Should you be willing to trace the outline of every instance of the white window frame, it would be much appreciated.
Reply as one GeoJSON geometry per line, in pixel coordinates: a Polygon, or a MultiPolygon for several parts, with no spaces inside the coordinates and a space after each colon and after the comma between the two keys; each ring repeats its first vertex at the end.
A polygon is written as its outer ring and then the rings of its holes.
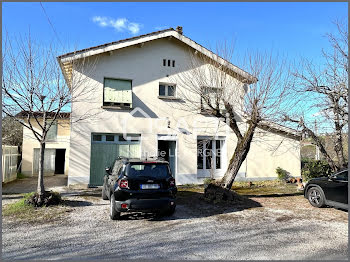
{"type": "Polygon", "coordinates": [[[103,81],[103,107],[121,107],[122,104],[127,105],[129,104],[129,107],[132,108],[133,100],[133,81],[132,79],[120,78],[112,77],[108,77],[104,76],[103,81]],[[110,102],[105,100],[105,87],[106,89],[105,81],[108,80],[126,81],[130,82],[131,86],[130,93],[131,91],[131,102],[120,101],[110,102]],[[108,105],[111,104],[113,105],[108,105]],[[117,105],[114,105],[115,104],[117,105]]]}
{"type": "MultiPolygon", "coordinates": [[[[227,161],[226,156],[226,152],[225,145],[226,147],[226,142],[224,137],[210,137],[198,136],[197,139],[197,147],[198,145],[198,141],[204,141],[202,140],[211,141],[212,143],[212,147],[211,151],[212,155],[212,169],[207,169],[206,166],[206,156],[203,151],[202,153],[203,157],[202,162],[203,169],[199,169],[197,164],[198,158],[196,159],[197,171],[197,175],[199,178],[210,177],[210,173],[213,168],[215,178],[216,177],[219,177],[223,175],[226,169],[227,161]],[[221,141],[220,162],[220,169],[216,169],[216,141],[221,141]]],[[[198,150],[197,153],[198,155],[198,150]]]]}
{"type": "Polygon", "coordinates": [[[176,88],[177,90],[176,84],[168,83],[161,83],[163,82],[159,83],[158,88],[158,97],[161,98],[176,98],[176,88]],[[164,85],[165,87],[165,95],[160,95],[159,93],[160,85],[164,85]],[[174,87],[174,95],[170,96],[169,95],[169,91],[168,93],[169,87],[174,87]]]}
{"type": "Polygon", "coordinates": [[[141,140],[141,134],[126,134],[129,136],[136,135],[134,136],[138,138],[137,140],[131,140],[123,141],[119,140],[119,136],[121,136],[124,134],[120,134],[112,133],[114,134],[102,133],[91,133],[91,143],[100,143],[125,144],[140,144],[141,140]],[[93,138],[94,135],[101,135],[101,141],[94,141],[93,138]],[[107,141],[106,138],[107,134],[108,135],[114,136],[114,141],[107,141]]]}

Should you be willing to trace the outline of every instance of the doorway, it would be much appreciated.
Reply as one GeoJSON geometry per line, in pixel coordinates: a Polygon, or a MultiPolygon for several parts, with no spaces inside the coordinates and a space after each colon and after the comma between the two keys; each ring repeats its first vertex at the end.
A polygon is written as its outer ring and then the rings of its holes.
{"type": "Polygon", "coordinates": [[[56,149],[55,164],[55,174],[64,174],[65,164],[65,153],[66,149],[56,149]]]}
{"type": "Polygon", "coordinates": [[[158,140],[158,157],[163,158],[164,160],[169,162],[169,165],[173,176],[175,179],[176,169],[176,141],[158,140]]]}

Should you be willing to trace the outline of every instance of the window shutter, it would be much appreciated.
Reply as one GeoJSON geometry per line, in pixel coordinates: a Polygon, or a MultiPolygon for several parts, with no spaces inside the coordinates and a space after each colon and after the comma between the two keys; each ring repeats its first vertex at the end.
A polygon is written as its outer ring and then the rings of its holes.
{"type": "Polygon", "coordinates": [[[132,98],[131,81],[129,80],[106,79],[105,79],[104,84],[104,101],[106,102],[121,103],[132,103],[132,98]]]}
{"type": "MultiPolygon", "coordinates": [[[[46,138],[49,141],[55,141],[57,137],[57,123],[55,120],[51,126],[47,133],[46,138]]],[[[47,123],[50,124],[50,122],[47,123]]]]}

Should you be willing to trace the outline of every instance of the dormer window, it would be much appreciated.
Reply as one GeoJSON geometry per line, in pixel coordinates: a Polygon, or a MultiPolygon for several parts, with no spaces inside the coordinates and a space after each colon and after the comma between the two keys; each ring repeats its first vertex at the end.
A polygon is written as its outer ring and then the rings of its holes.
{"type": "Polygon", "coordinates": [[[159,86],[159,97],[167,97],[174,98],[176,94],[176,85],[174,84],[170,84],[160,83],[159,86]]]}

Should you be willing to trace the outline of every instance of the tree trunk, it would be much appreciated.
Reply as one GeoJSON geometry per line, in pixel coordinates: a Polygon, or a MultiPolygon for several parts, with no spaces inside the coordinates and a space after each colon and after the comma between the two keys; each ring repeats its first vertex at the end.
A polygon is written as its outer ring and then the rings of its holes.
{"type": "Polygon", "coordinates": [[[248,129],[244,135],[242,139],[237,140],[237,145],[234,153],[231,159],[230,159],[228,167],[226,172],[223,178],[222,177],[222,182],[225,188],[230,189],[231,189],[232,185],[239,170],[242,164],[246,158],[249,151],[252,140],[257,124],[253,123],[250,123],[248,129]]]}
{"type": "Polygon", "coordinates": [[[40,145],[40,149],[39,164],[38,183],[37,187],[38,199],[38,203],[39,203],[44,200],[43,199],[45,193],[44,182],[44,158],[45,146],[45,142],[41,142],[40,145]]]}
{"type": "Polygon", "coordinates": [[[343,140],[343,136],[341,127],[338,125],[336,125],[336,139],[334,149],[335,150],[338,162],[338,169],[346,168],[347,167],[345,158],[344,153],[343,140]]]}

